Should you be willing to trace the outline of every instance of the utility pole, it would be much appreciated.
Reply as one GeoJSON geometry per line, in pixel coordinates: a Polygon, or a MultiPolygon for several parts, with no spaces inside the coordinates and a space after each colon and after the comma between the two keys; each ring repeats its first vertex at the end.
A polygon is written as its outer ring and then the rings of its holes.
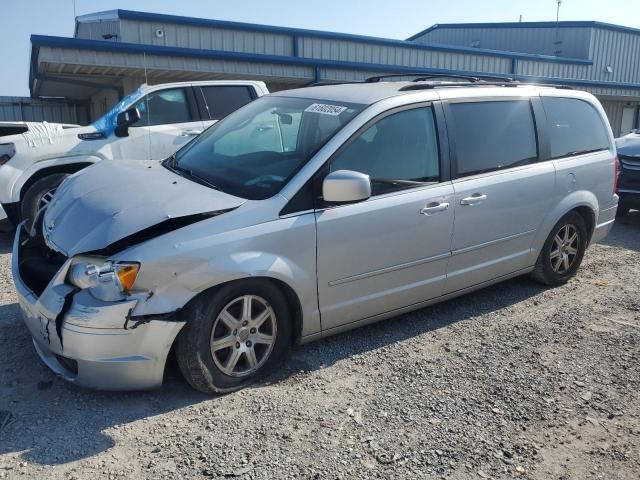
{"type": "Polygon", "coordinates": [[[558,56],[563,52],[561,47],[563,42],[559,39],[559,32],[560,28],[559,21],[560,9],[562,4],[562,0],[556,0],[557,5],[556,16],[556,30],[554,46],[554,56],[558,56]]]}

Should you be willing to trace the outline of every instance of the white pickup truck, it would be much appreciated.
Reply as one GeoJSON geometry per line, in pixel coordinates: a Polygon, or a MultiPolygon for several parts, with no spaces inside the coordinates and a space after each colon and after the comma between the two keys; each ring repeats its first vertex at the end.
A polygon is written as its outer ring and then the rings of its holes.
{"type": "Polygon", "coordinates": [[[149,86],[145,84],[124,98],[100,119],[86,127],[71,128],[58,124],[41,123],[24,133],[0,137],[0,221],[9,218],[14,224],[26,218],[33,218],[36,212],[50,201],[56,189],[65,177],[101,160],[136,159],[146,160],[167,158],[213,123],[255,99],[269,93],[263,81],[210,81],[173,83],[149,86]]]}

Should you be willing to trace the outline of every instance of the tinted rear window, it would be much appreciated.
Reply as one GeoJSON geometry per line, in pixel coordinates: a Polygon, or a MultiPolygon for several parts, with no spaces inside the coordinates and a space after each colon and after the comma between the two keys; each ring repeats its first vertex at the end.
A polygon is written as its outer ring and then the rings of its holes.
{"type": "Polygon", "coordinates": [[[206,107],[209,113],[210,119],[218,120],[225,117],[236,110],[252,101],[253,97],[250,88],[245,86],[212,86],[208,87],[201,87],[206,107]]]}
{"type": "Polygon", "coordinates": [[[0,137],[5,136],[14,135],[24,133],[28,131],[28,127],[18,126],[0,126],[0,137]]]}
{"type": "Polygon", "coordinates": [[[451,108],[456,132],[455,139],[457,155],[457,176],[461,177],[528,164],[537,160],[537,145],[535,128],[530,101],[517,101],[501,101],[451,104],[451,108]]]}
{"type": "Polygon", "coordinates": [[[602,119],[594,107],[588,103],[579,99],[542,97],[542,103],[547,117],[551,151],[551,157],[556,158],[609,149],[609,138],[607,129],[602,119]]]}

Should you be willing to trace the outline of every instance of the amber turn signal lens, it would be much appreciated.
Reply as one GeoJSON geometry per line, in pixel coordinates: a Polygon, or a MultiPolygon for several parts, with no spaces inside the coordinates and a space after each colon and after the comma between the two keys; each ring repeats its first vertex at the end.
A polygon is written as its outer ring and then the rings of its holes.
{"type": "Polygon", "coordinates": [[[122,286],[123,290],[128,291],[132,289],[137,277],[139,271],[140,265],[136,263],[132,263],[130,264],[117,264],[116,267],[117,276],[121,286],[122,286]]]}

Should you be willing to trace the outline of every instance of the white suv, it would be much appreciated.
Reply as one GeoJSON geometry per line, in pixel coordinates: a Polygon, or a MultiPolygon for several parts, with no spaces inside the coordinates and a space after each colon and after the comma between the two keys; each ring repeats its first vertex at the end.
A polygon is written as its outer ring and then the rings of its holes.
{"type": "Polygon", "coordinates": [[[66,128],[62,125],[43,123],[34,125],[38,127],[18,135],[0,138],[0,221],[8,217],[13,222],[34,217],[37,211],[48,203],[63,179],[89,165],[105,159],[129,159],[146,160],[167,158],[206,128],[235,110],[255,99],[269,93],[265,84],[259,81],[205,81],[154,85],[143,85],[123,99],[101,118],[88,127],[66,128]]]}

